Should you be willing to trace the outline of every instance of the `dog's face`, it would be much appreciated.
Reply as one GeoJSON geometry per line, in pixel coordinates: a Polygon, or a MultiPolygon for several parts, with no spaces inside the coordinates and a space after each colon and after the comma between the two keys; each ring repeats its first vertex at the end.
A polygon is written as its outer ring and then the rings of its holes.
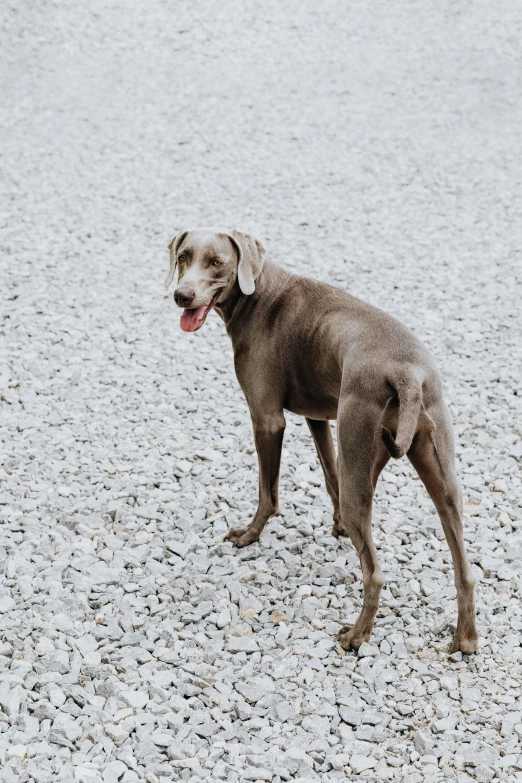
{"type": "Polygon", "coordinates": [[[185,308],[180,320],[181,328],[187,332],[192,332],[201,328],[208,314],[215,304],[224,302],[231,292],[237,280],[243,293],[252,294],[255,288],[254,281],[262,268],[264,249],[256,240],[235,230],[230,232],[201,228],[182,232],[175,237],[169,245],[170,257],[170,270],[165,285],[169,286],[178,267],[178,284],[173,295],[177,306],[185,308]]]}
{"type": "Polygon", "coordinates": [[[191,332],[200,329],[208,314],[214,305],[229,294],[237,276],[238,254],[229,237],[223,234],[206,232],[201,230],[188,231],[179,244],[176,255],[178,270],[178,284],[174,293],[174,298],[177,305],[185,309],[181,319],[181,326],[184,331],[191,332]]]}

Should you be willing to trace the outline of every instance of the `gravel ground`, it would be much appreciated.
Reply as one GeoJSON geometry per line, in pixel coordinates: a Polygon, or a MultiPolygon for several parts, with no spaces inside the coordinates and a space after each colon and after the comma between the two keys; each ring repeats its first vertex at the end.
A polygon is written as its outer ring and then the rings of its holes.
{"type": "Polygon", "coordinates": [[[520,81],[522,16],[519,0],[427,3],[423,0],[364,3],[264,2],[123,3],[116,0],[52,3],[4,2],[1,12],[4,119],[1,138],[2,313],[0,519],[0,781],[10,782],[323,781],[354,779],[421,781],[522,781],[522,560],[521,317],[522,161],[520,81]],[[177,310],[163,288],[170,236],[186,226],[211,224],[237,225],[258,235],[282,265],[337,284],[401,318],[430,347],[442,371],[456,427],[459,471],[464,486],[468,548],[476,575],[481,652],[469,658],[447,653],[456,611],[451,561],[438,519],[407,459],[386,468],[376,494],[374,528],[387,581],[372,642],[357,654],[341,652],[334,639],[340,624],[355,617],[361,603],[361,576],[353,547],[331,537],[331,511],[305,421],[288,415],[281,480],[282,517],[271,521],[258,544],[237,552],[222,537],[255,510],[257,471],[248,411],[234,375],[229,341],[215,313],[198,334],[182,334],[177,310]]]}

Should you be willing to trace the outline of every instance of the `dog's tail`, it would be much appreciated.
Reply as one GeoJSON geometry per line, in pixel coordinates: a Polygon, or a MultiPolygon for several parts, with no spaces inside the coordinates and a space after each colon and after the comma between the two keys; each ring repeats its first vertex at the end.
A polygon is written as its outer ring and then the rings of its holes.
{"type": "Polygon", "coordinates": [[[400,383],[394,384],[398,395],[400,408],[397,432],[395,438],[388,428],[382,427],[382,438],[391,457],[398,459],[407,453],[413,440],[422,403],[422,387],[418,378],[414,375],[410,375],[407,379],[402,378],[400,383]]]}

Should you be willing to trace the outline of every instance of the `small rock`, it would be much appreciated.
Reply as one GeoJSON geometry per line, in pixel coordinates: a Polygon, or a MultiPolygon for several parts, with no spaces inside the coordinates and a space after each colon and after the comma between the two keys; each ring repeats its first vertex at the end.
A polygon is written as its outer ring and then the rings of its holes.
{"type": "Polygon", "coordinates": [[[448,716],[437,721],[433,724],[434,728],[438,733],[442,733],[453,730],[456,728],[459,719],[455,716],[448,716]]]}
{"type": "Polygon", "coordinates": [[[377,760],[371,757],[360,755],[353,755],[350,759],[350,765],[352,769],[356,774],[360,774],[366,770],[374,768],[377,764],[377,760]]]}
{"type": "Polygon", "coordinates": [[[22,688],[18,686],[11,688],[8,682],[5,681],[0,683],[0,706],[8,716],[13,717],[17,716],[20,711],[20,706],[24,696],[22,688]]]}
{"type": "Polygon", "coordinates": [[[254,678],[250,680],[237,682],[235,686],[237,691],[250,703],[254,703],[256,702],[268,693],[273,692],[275,689],[274,681],[266,677],[262,678],[254,678]]]}
{"type": "Polygon", "coordinates": [[[361,723],[362,719],[362,713],[358,712],[350,707],[344,706],[339,706],[339,714],[342,720],[346,723],[352,726],[357,726],[361,723]]]}
{"type": "Polygon", "coordinates": [[[249,720],[252,717],[253,713],[252,707],[246,702],[241,701],[236,703],[236,712],[240,720],[243,721],[249,720]]]}
{"type": "Polygon", "coordinates": [[[183,559],[185,559],[191,548],[190,544],[186,542],[176,541],[171,540],[167,544],[169,550],[183,559]]]}
{"type": "Polygon", "coordinates": [[[275,707],[278,719],[282,722],[286,722],[287,721],[295,718],[297,714],[294,706],[289,702],[285,700],[277,703],[275,707]]]}
{"type": "Polygon", "coordinates": [[[244,636],[238,637],[234,636],[230,636],[227,642],[227,651],[234,653],[242,652],[251,653],[256,652],[259,648],[256,640],[251,636],[244,636]]]}
{"type": "Polygon", "coordinates": [[[374,657],[379,655],[379,648],[366,642],[363,642],[360,646],[358,650],[358,657],[374,657]]]}
{"type": "Polygon", "coordinates": [[[439,718],[443,718],[448,716],[450,712],[450,705],[445,698],[437,698],[434,703],[436,713],[439,718]]]}
{"type": "Polygon", "coordinates": [[[9,595],[3,595],[0,599],[0,614],[7,612],[12,612],[16,605],[14,599],[9,595]]]}
{"type": "Polygon", "coordinates": [[[172,744],[173,736],[159,730],[151,734],[151,738],[155,745],[162,747],[167,747],[172,744]]]}
{"type": "Polygon", "coordinates": [[[129,731],[128,731],[120,725],[111,723],[104,726],[105,731],[109,737],[113,740],[114,744],[118,747],[126,740],[129,735],[129,731]]]}
{"type": "Polygon", "coordinates": [[[216,620],[216,624],[219,629],[224,628],[230,624],[232,619],[230,611],[228,607],[224,607],[220,612],[216,620]]]}
{"type": "Polygon", "coordinates": [[[346,753],[340,753],[330,757],[330,762],[335,770],[342,771],[344,767],[349,766],[350,762],[350,756],[346,753]]]}
{"type": "Polygon", "coordinates": [[[118,723],[122,721],[133,715],[134,711],[131,707],[124,708],[120,708],[114,713],[113,720],[114,723],[118,723]]]}
{"type": "Polygon", "coordinates": [[[271,781],[273,777],[273,773],[267,769],[262,767],[255,767],[251,768],[247,768],[244,772],[241,773],[241,780],[251,780],[256,781],[260,780],[265,781],[271,781]]]}
{"type": "Polygon", "coordinates": [[[474,775],[478,783],[490,783],[495,776],[495,771],[491,767],[484,765],[480,765],[476,767],[475,766],[474,775]]]}
{"type": "Polygon", "coordinates": [[[49,694],[49,698],[50,702],[53,706],[58,708],[64,704],[66,700],[66,697],[62,690],[56,686],[55,686],[50,689],[49,694]]]}
{"type": "Polygon", "coordinates": [[[6,752],[9,757],[18,759],[22,759],[26,756],[27,750],[27,746],[23,744],[16,744],[8,747],[6,752]]]}
{"type": "Polygon", "coordinates": [[[89,653],[96,651],[98,647],[98,643],[94,636],[90,634],[85,634],[85,635],[75,640],[76,647],[84,657],[89,653]]]}
{"type": "Polygon", "coordinates": [[[102,769],[102,776],[104,783],[117,783],[128,769],[126,765],[121,761],[113,761],[108,764],[102,769]]]}
{"type": "Polygon", "coordinates": [[[434,743],[426,732],[421,730],[417,730],[414,735],[414,746],[416,751],[422,756],[428,755],[433,751],[434,743]]]}
{"type": "Polygon", "coordinates": [[[39,640],[35,647],[35,651],[39,656],[43,656],[53,652],[55,650],[55,646],[52,640],[47,637],[41,636],[39,640]]]}
{"type": "Polygon", "coordinates": [[[175,464],[176,469],[182,472],[183,473],[187,473],[191,471],[193,467],[193,464],[187,460],[183,459],[179,459],[175,464]]]}
{"type": "Polygon", "coordinates": [[[46,719],[53,720],[56,714],[56,708],[47,700],[44,699],[39,701],[33,711],[33,715],[40,720],[44,720],[46,719]]]}
{"type": "Polygon", "coordinates": [[[136,691],[128,690],[126,691],[120,691],[118,695],[128,706],[134,709],[143,709],[149,701],[149,696],[147,692],[143,691],[136,691]]]}

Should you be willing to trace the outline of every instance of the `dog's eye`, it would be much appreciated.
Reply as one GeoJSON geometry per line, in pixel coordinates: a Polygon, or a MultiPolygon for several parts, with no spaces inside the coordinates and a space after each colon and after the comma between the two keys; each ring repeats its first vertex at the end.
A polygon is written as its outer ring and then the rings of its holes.
{"type": "Polygon", "coordinates": [[[211,260],[211,264],[214,266],[220,266],[222,265],[222,261],[216,258],[215,258],[211,260]]]}
{"type": "Polygon", "coordinates": [[[178,262],[184,262],[186,260],[186,256],[183,254],[182,254],[178,256],[178,262]]]}

